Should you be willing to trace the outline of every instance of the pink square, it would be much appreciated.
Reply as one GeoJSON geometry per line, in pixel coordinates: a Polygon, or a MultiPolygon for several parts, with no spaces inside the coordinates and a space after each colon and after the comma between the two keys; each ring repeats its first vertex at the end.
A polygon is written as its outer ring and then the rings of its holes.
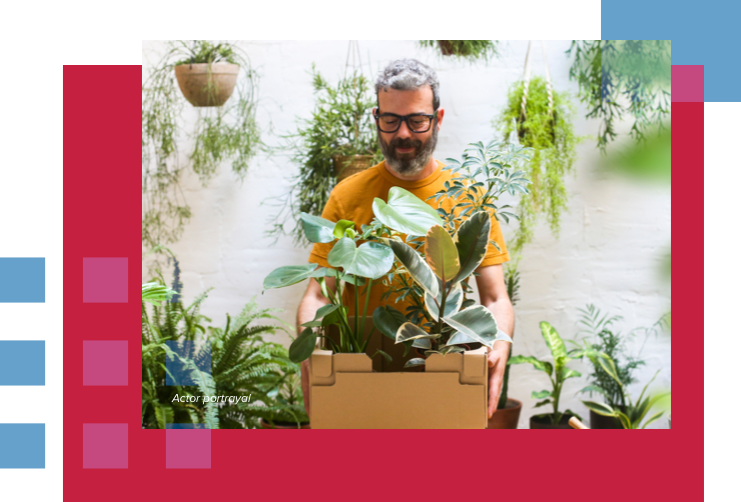
{"type": "Polygon", "coordinates": [[[103,423],[93,424],[83,423],[83,469],[128,469],[128,423],[119,424],[103,423]]]}
{"type": "Polygon", "coordinates": [[[704,102],[704,65],[671,65],[671,102],[704,102]]]}
{"type": "Polygon", "coordinates": [[[83,258],[83,303],[128,303],[128,258],[83,258]]]}
{"type": "Polygon", "coordinates": [[[103,341],[83,340],[83,386],[128,386],[128,341],[103,341]]]}
{"type": "Polygon", "coordinates": [[[166,431],[166,469],[211,469],[211,429],[168,429],[166,431]]]}

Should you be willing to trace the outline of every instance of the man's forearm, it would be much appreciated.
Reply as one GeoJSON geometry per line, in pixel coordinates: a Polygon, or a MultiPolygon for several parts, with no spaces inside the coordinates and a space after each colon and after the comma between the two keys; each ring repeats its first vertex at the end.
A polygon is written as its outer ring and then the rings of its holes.
{"type": "MultiPolygon", "coordinates": [[[[502,331],[511,337],[514,335],[514,326],[515,322],[514,315],[514,311],[511,302],[506,296],[497,300],[488,302],[485,306],[493,313],[497,323],[498,330],[502,331]]],[[[494,346],[504,344],[510,345],[506,342],[496,342],[494,346]]]]}

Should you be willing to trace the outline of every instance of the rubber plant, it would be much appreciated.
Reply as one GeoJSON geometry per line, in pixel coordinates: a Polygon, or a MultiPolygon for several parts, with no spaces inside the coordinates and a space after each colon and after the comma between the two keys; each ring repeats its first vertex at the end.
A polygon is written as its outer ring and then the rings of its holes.
{"type": "Polygon", "coordinates": [[[499,55],[498,48],[498,41],[486,40],[420,40],[420,46],[427,48],[437,48],[443,56],[452,56],[461,59],[466,59],[471,62],[474,62],[481,59],[486,60],[499,55]]]}
{"type": "MultiPolygon", "coordinates": [[[[373,204],[374,216],[389,228],[407,236],[406,242],[392,238],[384,240],[392,249],[399,265],[387,280],[392,282],[395,275],[411,277],[396,292],[401,294],[400,299],[410,295],[414,301],[404,314],[389,305],[378,307],[374,313],[374,324],[382,333],[400,343],[422,350],[425,357],[437,353],[463,352],[465,347],[485,345],[491,348],[496,340],[511,341],[510,337],[498,330],[495,318],[487,308],[466,297],[472,291],[467,282],[484,259],[489,245],[499,246],[495,241],[490,241],[491,217],[507,220],[514,215],[505,210],[510,206],[495,204],[504,192],[513,195],[527,193],[528,180],[512,165],[529,154],[527,148],[493,142],[486,145],[480,142],[468,145],[462,160],[446,159],[446,169],[453,172],[453,178],[445,183],[443,189],[430,198],[439,205],[436,212],[441,220],[429,228],[425,234],[400,222],[379,198],[373,204]],[[447,211],[441,202],[450,198],[454,204],[447,211]]],[[[424,357],[408,360],[407,367],[425,364],[424,357]]],[[[395,187],[390,190],[389,201],[395,196],[401,189],[395,187]]]]}
{"type": "Polygon", "coordinates": [[[292,154],[292,161],[299,166],[299,173],[292,179],[290,191],[272,202],[279,210],[271,219],[272,227],[267,234],[276,237],[283,235],[292,235],[295,244],[308,245],[301,224],[301,213],[320,217],[332,190],[337,182],[333,160],[334,156],[372,155],[371,163],[381,162],[382,156],[378,143],[376,129],[370,113],[376,99],[367,78],[359,70],[341,78],[336,85],[330,84],[313,66],[311,71],[316,102],[311,117],[307,119],[298,119],[298,132],[286,138],[290,141],[284,148],[292,154]]]}
{"type": "Polygon", "coordinates": [[[147,77],[142,89],[142,243],[148,249],[178,241],[192,214],[181,187],[183,175],[188,171],[197,175],[204,187],[215,176],[221,163],[230,162],[232,170],[238,179],[243,179],[251,162],[261,145],[259,128],[255,117],[256,107],[257,74],[252,70],[246,53],[235,44],[200,41],[170,41],[165,43],[165,54],[150,68],[145,67],[147,77]],[[221,61],[238,64],[240,69],[235,93],[223,107],[196,108],[195,125],[185,127],[192,122],[190,107],[178,88],[174,72],[176,66],[189,63],[212,63],[221,61]],[[191,140],[187,144],[183,141],[186,137],[191,140]]]}
{"type": "Polygon", "coordinates": [[[531,363],[535,369],[542,371],[548,375],[551,385],[551,390],[533,391],[532,398],[540,400],[535,406],[535,408],[551,404],[554,411],[547,416],[553,425],[559,424],[564,414],[572,414],[581,420],[580,416],[568,409],[560,412],[559,407],[560,395],[565,381],[571,378],[580,377],[581,373],[567,367],[568,362],[573,359],[569,356],[563,341],[553,326],[544,321],[540,323],[541,334],[553,358],[553,363],[540,360],[532,356],[515,355],[509,359],[508,365],[531,363]]]}
{"type": "Polygon", "coordinates": [[[565,183],[565,176],[571,172],[576,158],[576,146],[583,138],[575,136],[573,124],[574,109],[566,94],[552,90],[548,82],[543,77],[534,77],[528,83],[520,81],[513,84],[509,91],[506,106],[494,124],[502,131],[505,138],[517,139],[520,144],[534,149],[534,153],[524,169],[531,184],[529,193],[520,198],[518,210],[519,225],[510,248],[517,255],[533,237],[533,230],[539,216],[544,215],[553,234],[559,236],[561,214],[567,206],[568,198],[565,183]],[[525,106],[523,111],[523,98],[526,92],[525,106]]]}

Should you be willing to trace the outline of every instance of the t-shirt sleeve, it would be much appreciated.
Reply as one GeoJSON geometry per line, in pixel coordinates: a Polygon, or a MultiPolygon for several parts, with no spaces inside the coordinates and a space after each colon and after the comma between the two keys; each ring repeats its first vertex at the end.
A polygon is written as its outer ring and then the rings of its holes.
{"type": "MultiPolygon", "coordinates": [[[[327,257],[333,246],[333,242],[328,243],[315,243],[312,248],[308,262],[311,263],[316,263],[323,267],[331,268],[327,261],[327,257]]],[[[332,222],[336,222],[342,219],[342,212],[341,205],[333,190],[322,212],[321,217],[332,222]]]]}
{"type": "Polygon", "coordinates": [[[510,260],[510,258],[501,229],[499,222],[493,215],[491,218],[491,225],[490,240],[497,242],[501,251],[496,248],[493,244],[489,244],[486,255],[480,266],[482,267],[504,263],[510,260]]]}

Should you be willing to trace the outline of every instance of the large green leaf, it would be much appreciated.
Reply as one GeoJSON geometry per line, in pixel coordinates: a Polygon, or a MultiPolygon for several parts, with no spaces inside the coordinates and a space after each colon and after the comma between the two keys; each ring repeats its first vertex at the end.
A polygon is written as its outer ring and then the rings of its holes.
{"type": "Polygon", "coordinates": [[[546,372],[549,376],[552,375],[553,370],[553,366],[549,362],[545,361],[541,361],[532,356],[515,355],[509,358],[508,363],[510,365],[526,363],[530,363],[537,369],[546,372]]]}
{"type": "Polygon", "coordinates": [[[425,359],[421,358],[414,358],[409,360],[405,363],[404,368],[406,368],[425,365],[425,359]]]}
{"type": "Polygon", "coordinates": [[[491,221],[490,216],[485,212],[481,211],[476,213],[464,222],[460,227],[454,239],[457,248],[460,261],[460,270],[456,278],[456,282],[462,280],[471,275],[484,259],[487,251],[491,226],[491,221]]]}
{"type": "Polygon", "coordinates": [[[562,367],[562,380],[565,380],[571,378],[577,377],[581,377],[581,373],[575,370],[564,367],[563,369],[562,367]]]}
{"type": "Polygon", "coordinates": [[[311,328],[306,328],[301,333],[292,343],[289,349],[289,359],[295,363],[299,363],[309,358],[311,355],[316,345],[317,336],[311,328]]]}
{"type": "Polygon", "coordinates": [[[306,238],[311,242],[316,243],[327,243],[336,240],[333,234],[336,224],[326,219],[303,212],[300,213],[300,217],[306,238]]]}
{"type": "Polygon", "coordinates": [[[314,263],[304,264],[306,265],[287,266],[281,267],[271,272],[264,280],[263,289],[272,289],[286,287],[300,282],[310,277],[318,265],[314,263]]]}
{"type": "Polygon", "coordinates": [[[555,369],[555,375],[557,379],[561,379],[563,369],[570,359],[567,354],[567,350],[563,341],[555,329],[547,322],[544,321],[540,323],[541,333],[547,345],[553,356],[555,369]]]}
{"type": "Polygon", "coordinates": [[[329,264],[334,267],[342,267],[345,273],[367,278],[376,279],[388,272],[393,264],[393,253],[389,247],[375,242],[367,242],[357,247],[352,239],[345,237],[335,243],[327,258],[329,264]]]}
{"type": "Polygon", "coordinates": [[[439,338],[441,334],[430,334],[414,324],[406,321],[397,331],[396,336],[396,343],[401,343],[410,340],[414,340],[424,338],[432,339],[439,338]]]}
{"type": "Polygon", "coordinates": [[[376,308],[373,314],[373,322],[375,326],[381,333],[395,341],[397,331],[404,323],[408,322],[406,318],[402,313],[390,306],[381,306],[376,308]]]}
{"type": "Polygon", "coordinates": [[[318,309],[313,320],[309,322],[303,324],[300,326],[309,327],[318,327],[323,325],[323,323],[319,321],[326,316],[327,316],[341,307],[340,305],[329,304],[323,306],[318,309]]]}
{"type": "Polygon", "coordinates": [[[394,230],[407,235],[426,235],[431,226],[444,224],[436,210],[413,194],[400,187],[393,187],[389,190],[387,203],[376,197],[372,205],[374,215],[381,223],[394,230]]]}
{"type": "Polygon", "coordinates": [[[351,221],[342,219],[338,221],[335,226],[333,230],[333,236],[338,239],[345,237],[352,237],[354,232],[355,223],[351,221]],[[349,233],[352,235],[346,235],[347,229],[352,229],[353,231],[349,233]]]}
{"type": "Polygon", "coordinates": [[[427,262],[440,280],[445,284],[450,281],[457,275],[460,268],[460,262],[458,256],[458,251],[453,240],[448,233],[442,226],[437,225],[430,228],[426,236],[424,248],[425,257],[427,262]]]}
{"type": "Polygon", "coordinates": [[[489,347],[493,347],[494,342],[499,340],[512,342],[511,338],[497,329],[497,323],[492,313],[485,307],[481,305],[475,305],[459,312],[449,317],[442,318],[445,323],[472,339],[489,347]]]}
{"type": "MultiPolygon", "coordinates": [[[[464,293],[460,283],[456,283],[451,289],[446,298],[444,317],[451,316],[459,311],[463,302],[464,293]]],[[[424,300],[427,311],[432,315],[433,319],[437,320],[439,315],[438,304],[442,304],[442,293],[437,294],[437,304],[429,293],[425,292],[425,296],[424,300]]]]}
{"type": "Polygon", "coordinates": [[[534,399],[541,400],[552,396],[552,395],[551,391],[547,390],[544,390],[540,391],[533,391],[530,396],[534,399]]]}
{"type": "Polygon", "coordinates": [[[405,243],[389,239],[388,243],[397,258],[407,270],[414,280],[426,291],[433,296],[437,296],[439,292],[438,281],[434,273],[427,263],[425,262],[415,250],[405,243]]]}

